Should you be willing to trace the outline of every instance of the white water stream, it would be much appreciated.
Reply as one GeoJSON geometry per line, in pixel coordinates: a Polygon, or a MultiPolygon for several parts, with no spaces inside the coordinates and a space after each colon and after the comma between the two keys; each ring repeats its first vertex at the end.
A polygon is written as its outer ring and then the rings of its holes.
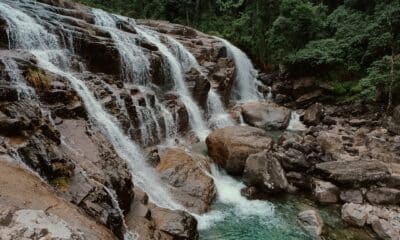
{"type": "Polygon", "coordinates": [[[237,88],[233,93],[235,94],[234,98],[239,101],[244,102],[260,100],[260,95],[257,89],[257,71],[254,67],[251,61],[245,53],[225,39],[214,37],[218,40],[222,42],[227,49],[228,53],[228,56],[234,60],[236,73],[236,83],[237,88]]]}
{"type": "Polygon", "coordinates": [[[170,72],[174,81],[176,90],[179,95],[189,114],[189,121],[192,129],[200,140],[204,141],[208,134],[209,130],[202,116],[200,108],[192,98],[185,84],[184,74],[182,71],[181,65],[178,60],[167,46],[161,42],[158,33],[144,28],[140,26],[137,26],[136,29],[138,33],[148,41],[156,45],[161,53],[168,64],[168,69],[170,72]]]}

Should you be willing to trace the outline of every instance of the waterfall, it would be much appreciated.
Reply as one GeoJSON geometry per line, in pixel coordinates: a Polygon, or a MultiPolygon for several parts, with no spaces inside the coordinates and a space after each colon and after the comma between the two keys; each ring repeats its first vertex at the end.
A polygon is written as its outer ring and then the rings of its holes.
{"type": "Polygon", "coordinates": [[[111,36],[118,50],[121,57],[121,69],[122,77],[125,78],[125,82],[142,85],[147,85],[147,80],[150,74],[149,72],[150,64],[148,60],[141,49],[137,47],[137,43],[135,37],[130,33],[121,31],[117,29],[117,25],[115,17],[102,10],[98,9],[93,9],[92,12],[95,18],[96,25],[101,27],[108,32],[111,36]]]}
{"type": "Polygon", "coordinates": [[[33,88],[30,87],[26,84],[21,71],[20,70],[15,60],[7,57],[1,60],[4,65],[5,69],[4,69],[7,74],[9,77],[12,84],[12,85],[16,86],[18,94],[18,99],[20,99],[24,97],[32,98],[35,96],[35,92],[33,88]]]}
{"type": "Polygon", "coordinates": [[[175,56],[177,57],[182,67],[185,71],[189,71],[193,68],[197,70],[203,75],[201,68],[198,62],[194,56],[178,41],[172,37],[170,36],[166,36],[166,38],[167,42],[175,56]]]}
{"type": "Polygon", "coordinates": [[[257,89],[257,80],[256,78],[258,74],[253,65],[251,61],[245,53],[225,39],[214,37],[223,43],[227,50],[229,58],[232,58],[235,64],[236,74],[236,81],[235,85],[237,89],[233,91],[234,95],[233,97],[237,100],[244,102],[258,100],[260,100],[260,95],[257,89]]]}
{"type": "Polygon", "coordinates": [[[111,189],[110,189],[104,185],[102,186],[110,197],[112,201],[113,206],[118,212],[118,213],[122,220],[123,225],[125,229],[124,238],[124,240],[136,240],[139,238],[138,234],[134,233],[133,233],[130,231],[129,230],[124,217],[123,211],[120,207],[119,203],[117,199],[115,191],[114,191],[111,189]]]}
{"type": "Polygon", "coordinates": [[[270,86],[266,89],[268,89],[268,92],[266,98],[266,102],[271,103],[275,102],[274,101],[272,92],[272,88],[270,86]]]}
{"type": "Polygon", "coordinates": [[[300,114],[295,111],[292,111],[291,116],[291,118],[289,124],[287,128],[287,130],[294,131],[305,131],[307,129],[305,125],[300,121],[300,114]]]}
{"type": "Polygon", "coordinates": [[[214,89],[211,88],[208,94],[208,101],[207,101],[209,116],[210,114],[210,118],[209,120],[212,126],[216,128],[221,128],[234,125],[232,120],[231,120],[230,116],[225,110],[219,96],[214,89]]]}
{"type": "MultiPolygon", "coordinates": [[[[143,52],[137,45],[136,38],[130,33],[120,31],[117,27],[116,18],[126,21],[128,21],[127,18],[120,16],[114,16],[100,9],[92,9],[92,12],[95,18],[95,24],[108,32],[111,36],[117,48],[121,58],[121,69],[122,77],[130,84],[138,84],[141,91],[147,91],[145,86],[149,85],[148,81],[150,74],[150,64],[143,52]]],[[[145,96],[146,103],[146,107],[138,107],[137,109],[139,117],[142,142],[145,145],[154,143],[155,140],[152,134],[154,128],[155,128],[157,137],[160,141],[162,138],[161,128],[153,107],[148,104],[147,96],[145,96]]],[[[169,110],[163,107],[161,109],[163,113],[164,121],[169,126],[176,123],[172,119],[172,124],[170,116],[173,115],[167,111],[169,110]]],[[[167,141],[176,137],[177,132],[166,129],[167,132],[166,137],[167,141]]],[[[158,99],[156,100],[159,106],[158,99]]]]}
{"type": "Polygon", "coordinates": [[[58,75],[68,80],[72,87],[81,98],[91,119],[99,128],[104,134],[113,146],[118,155],[127,162],[132,174],[134,184],[142,188],[149,196],[154,203],[162,207],[173,209],[184,209],[170,195],[161,182],[157,175],[151,167],[147,165],[146,160],[136,144],[128,137],[123,132],[112,115],[105,111],[102,106],[85,84],[84,82],[77,78],[68,70],[63,70],[62,68],[69,65],[69,63],[66,51],[60,48],[56,36],[48,32],[32,18],[21,11],[10,7],[6,4],[0,2],[0,12],[8,21],[13,23],[10,27],[10,31],[20,38],[18,47],[30,50],[37,58],[39,67],[58,75]],[[32,39],[40,39],[40,42],[32,42],[32,39]]]}
{"type": "Polygon", "coordinates": [[[136,31],[148,41],[156,45],[162,54],[165,60],[167,61],[170,72],[174,81],[176,90],[179,95],[189,114],[189,121],[193,131],[202,142],[208,136],[209,130],[204,120],[203,119],[201,111],[199,107],[192,98],[185,84],[185,81],[181,66],[178,60],[174,55],[160,40],[158,35],[154,32],[149,30],[142,27],[137,26],[136,31]]]}

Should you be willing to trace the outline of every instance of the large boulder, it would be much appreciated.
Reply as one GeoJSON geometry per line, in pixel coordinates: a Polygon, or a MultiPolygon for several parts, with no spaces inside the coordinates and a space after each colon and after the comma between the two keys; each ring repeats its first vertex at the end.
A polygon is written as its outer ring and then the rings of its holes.
{"type": "Polygon", "coordinates": [[[338,202],[339,188],[333,184],[332,183],[315,179],[313,182],[313,194],[315,198],[316,198],[318,202],[323,203],[329,204],[330,203],[334,203],[338,202]]]}
{"type": "Polygon", "coordinates": [[[322,104],[318,103],[316,103],[307,108],[306,111],[304,113],[303,120],[305,124],[310,125],[317,125],[321,122],[323,115],[323,108],[322,104]]]}
{"type": "Polygon", "coordinates": [[[370,203],[375,204],[389,204],[396,205],[400,203],[400,190],[392,188],[382,187],[381,188],[377,188],[369,190],[366,195],[367,198],[370,203]]]}
{"type": "Polygon", "coordinates": [[[234,126],[215,130],[207,137],[206,142],[208,149],[208,153],[217,165],[225,169],[229,173],[235,175],[241,175],[245,167],[246,160],[249,155],[265,150],[269,150],[272,145],[272,140],[265,131],[257,128],[242,126],[234,126]]]}
{"type": "Polygon", "coordinates": [[[387,179],[390,175],[390,171],[386,165],[379,161],[373,160],[358,160],[356,161],[337,161],[321,163],[316,165],[316,171],[324,176],[329,179],[342,184],[353,184],[361,183],[374,182],[387,179]]]}
{"type": "Polygon", "coordinates": [[[353,203],[362,204],[363,202],[363,195],[361,191],[362,190],[356,189],[348,189],[350,190],[345,190],[341,191],[340,196],[340,200],[347,203],[353,203]]]}
{"type": "Polygon", "coordinates": [[[168,148],[160,152],[160,161],[157,167],[157,169],[161,176],[162,180],[166,182],[173,187],[172,191],[176,199],[183,203],[185,207],[199,213],[205,213],[215,196],[215,187],[212,178],[206,175],[205,171],[207,171],[209,159],[199,154],[191,153],[179,148],[168,148]]]}
{"type": "Polygon", "coordinates": [[[273,154],[265,150],[259,153],[253,154],[248,157],[246,161],[246,164],[243,175],[243,180],[245,184],[249,186],[253,186],[262,191],[267,192],[278,192],[285,191],[288,186],[288,182],[286,178],[285,173],[279,161],[273,155],[273,154]]]}
{"type": "Polygon", "coordinates": [[[291,114],[290,110],[286,108],[273,103],[257,102],[249,102],[251,103],[246,103],[242,105],[242,111],[243,117],[245,122],[252,126],[267,130],[286,129],[289,123],[291,114]]]}
{"type": "Polygon", "coordinates": [[[300,225],[308,232],[314,237],[318,239],[322,234],[324,229],[324,223],[319,213],[315,210],[307,210],[300,213],[299,212],[298,218],[300,225]]]}
{"type": "Polygon", "coordinates": [[[175,237],[172,239],[193,240],[198,239],[197,226],[197,222],[195,218],[189,214],[183,211],[172,211],[170,210],[157,208],[152,210],[152,217],[154,221],[156,229],[167,233],[175,237]]]}

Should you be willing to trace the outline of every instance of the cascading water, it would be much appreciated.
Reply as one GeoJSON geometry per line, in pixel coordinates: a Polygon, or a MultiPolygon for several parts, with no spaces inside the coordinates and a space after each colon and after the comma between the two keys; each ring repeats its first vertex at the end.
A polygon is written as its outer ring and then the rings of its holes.
{"type": "MultiPolygon", "coordinates": [[[[117,27],[116,19],[118,19],[130,22],[129,19],[119,16],[115,16],[99,9],[93,9],[92,12],[95,17],[95,21],[96,25],[101,27],[110,34],[121,56],[121,71],[122,75],[129,84],[134,84],[139,85],[140,90],[144,92],[147,90],[145,86],[149,85],[148,81],[150,74],[150,64],[143,52],[137,45],[135,37],[129,33],[120,31],[117,27]]],[[[146,107],[138,107],[138,113],[141,124],[140,128],[141,132],[142,142],[144,145],[156,142],[152,134],[154,127],[155,127],[157,137],[160,142],[162,138],[161,128],[153,107],[146,103],[146,107]]],[[[163,113],[164,121],[167,126],[176,125],[172,118],[171,122],[171,113],[169,113],[168,109],[161,107],[163,113]]],[[[176,137],[177,132],[166,128],[167,133],[166,136],[167,141],[176,137]]],[[[146,102],[148,102],[147,96],[145,98],[146,102]]],[[[157,100],[157,105],[161,105],[157,100]]]]}
{"type": "Polygon", "coordinates": [[[177,59],[173,54],[160,40],[158,35],[154,32],[139,26],[136,27],[137,32],[147,40],[151,42],[156,45],[162,54],[165,60],[167,61],[170,72],[174,81],[176,90],[185,106],[189,114],[189,119],[192,129],[200,140],[204,141],[208,134],[209,130],[202,116],[201,111],[199,107],[194,101],[190,95],[188,90],[185,84],[184,78],[181,66],[177,59]]]}
{"type": "MultiPolygon", "coordinates": [[[[208,94],[207,104],[208,108],[208,112],[210,116],[209,120],[210,124],[213,128],[220,128],[233,125],[233,123],[229,116],[224,109],[223,104],[218,94],[215,90],[211,88],[208,94]]],[[[182,66],[186,71],[190,71],[192,69],[196,69],[200,74],[204,76],[204,74],[199,64],[194,56],[179,42],[173,38],[169,36],[166,37],[168,43],[171,47],[175,55],[180,61],[182,66]]]]}
{"type": "Polygon", "coordinates": [[[178,41],[172,37],[168,36],[166,36],[167,44],[170,46],[172,51],[179,61],[185,71],[189,71],[193,68],[197,70],[202,74],[202,71],[200,66],[198,62],[194,56],[178,41]]]}
{"type": "Polygon", "coordinates": [[[1,60],[4,65],[5,69],[5,71],[7,74],[13,86],[16,86],[16,88],[18,92],[18,97],[19,99],[24,97],[31,98],[35,96],[35,93],[33,89],[26,84],[23,78],[22,72],[20,70],[15,60],[7,57],[1,60]]]}
{"type": "Polygon", "coordinates": [[[308,128],[300,121],[300,114],[295,111],[292,111],[291,116],[291,118],[289,124],[287,128],[287,130],[292,131],[304,131],[308,128]]]}
{"type": "Polygon", "coordinates": [[[122,77],[125,78],[125,82],[141,85],[147,85],[147,79],[149,79],[150,71],[150,64],[148,60],[145,56],[143,52],[137,45],[135,37],[131,34],[127,32],[123,32],[117,29],[117,24],[115,18],[115,16],[111,15],[104,11],[99,9],[93,9],[92,12],[95,17],[95,21],[96,25],[101,27],[108,32],[111,36],[120,54],[121,60],[121,69],[122,77]]]}
{"type": "Polygon", "coordinates": [[[60,76],[68,80],[72,87],[78,94],[81,98],[92,121],[97,124],[111,143],[119,156],[126,161],[131,169],[134,183],[145,191],[153,202],[162,207],[173,209],[184,209],[170,195],[161,182],[152,168],[148,166],[143,155],[136,144],[131,141],[123,132],[116,122],[113,116],[106,112],[87,87],[84,82],[75,77],[68,69],[62,70],[68,63],[67,52],[60,48],[56,36],[48,32],[32,18],[21,11],[10,7],[6,4],[0,2],[0,12],[10,23],[10,31],[16,36],[18,36],[18,48],[29,50],[37,58],[39,66],[44,69],[60,76]],[[35,42],[31,39],[40,39],[40,42],[35,42]]]}
{"type": "Polygon", "coordinates": [[[230,116],[225,110],[219,96],[214,89],[211,88],[208,94],[208,101],[207,101],[209,116],[210,114],[210,118],[209,120],[211,125],[215,128],[221,128],[234,125],[232,120],[231,120],[230,116]]]}
{"type": "Polygon", "coordinates": [[[243,102],[258,100],[260,100],[260,95],[257,89],[257,72],[254,67],[251,61],[244,52],[226,40],[221,38],[215,37],[215,38],[223,43],[226,48],[228,52],[229,57],[230,57],[234,60],[236,72],[236,87],[238,88],[233,90],[235,100],[243,102]]]}

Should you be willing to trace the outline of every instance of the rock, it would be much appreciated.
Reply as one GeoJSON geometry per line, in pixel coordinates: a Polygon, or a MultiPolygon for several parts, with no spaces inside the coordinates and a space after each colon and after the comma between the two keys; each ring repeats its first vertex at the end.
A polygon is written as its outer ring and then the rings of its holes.
{"type": "Polygon", "coordinates": [[[355,127],[360,127],[365,125],[369,122],[367,120],[363,119],[350,119],[348,123],[349,123],[350,126],[355,127]]]}
{"type": "Polygon", "coordinates": [[[322,90],[315,90],[315,91],[308,93],[307,93],[303,95],[297,99],[296,100],[296,104],[299,106],[307,106],[319,99],[322,96],[323,92],[322,90]]]}
{"type": "Polygon", "coordinates": [[[304,123],[307,125],[318,125],[321,121],[323,117],[323,108],[322,104],[318,103],[315,103],[305,110],[303,118],[304,123]]]}
{"type": "Polygon", "coordinates": [[[272,139],[268,136],[266,132],[260,129],[246,126],[236,126],[232,127],[228,127],[216,130],[209,135],[206,140],[209,155],[217,165],[227,170],[228,173],[235,175],[242,175],[246,161],[249,155],[265,150],[269,150],[272,145],[272,139]]]}
{"type": "Polygon", "coordinates": [[[89,238],[78,229],[73,228],[57,216],[52,214],[46,213],[45,211],[39,210],[24,209],[13,212],[14,211],[8,211],[7,218],[0,226],[0,236],[2,240],[23,239],[70,239],[83,240],[89,238]]]}
{"type": "Polygon", "coordinates": [[[298,218],[300,225],[309,233],[313,236],[317,238],[322,235],[324,227],[324,223],[319,213],[315,210],[307,210],[300,213],[299,212],[298,218]]]}
{"type": "Polygon", "coordinates": [[[365,183],[369,182],[371,183],[387,179],[390,175],[389,170],[386,165],[381,162],[373,160],[359,160],[355,161],[338,161],[321,163],[316,165],[316,171],[320,173],[327,178],[342,184],[350,184],[354,185],[360,183],[365,183]]]}
{"type": "Polygon", "coordinates": [[[370,203],[375,204],[387,204],[398,205],[400,202],[400,190],[392,188],[380,187],[382,188],[376,188],[368,191],[366,195],[367,198],[370,203]]]}
{"type": "Polygon", "coordinates": [[[309,189],[310,187],[309,179],[305,176],[302,174],[298,172],[288,172],[286,175],[286,177],[289,183],[301,189],[309,189]]]}
{"type": "Polygon", "coordinates": [[[364,205],[349,203],[342,206],[342,217],[344,221],[351,225],[361,227],[368,225],[370,225],[374,231],[379,237],[381,239],[396,240],[400,239],[400,214],[397,210],[393,209],[389,209],[373,206],[366,204],[364,205]]]}
{"type": "Polygon", "coordinates": [[[340,195],[340,199],[344,202],[349,203],[353,203],[362,204],[363,202],[363,196],[361,191],[357,189],[351,189],[349,190],[345,190],[341,191],[340,195]]]}
{"type": "Polygon", "coordinates": [[[377,219],[373,221],[371,226],[374,231],[381,239],[388,240],[396,240],[400,239],[400,236],[399,229],[397,229],[393,226],[386,220],[382,219],[377,219]]]}
{"type": "Polygon", "coordinates": [[[289,148],[289,149],[285,151],[285,150],[275,152],[274,154],[279,160],[282,164],[282,165],[285,169],[292,170],[306,169],[310,167],[311,165],[306,159],[305,155],[301,152],[293,148],[289,148]]]}
{"type": "Polygon", "coordinates": [[[172,211],[164,209],[152,209],[152,217],[154,220],[156,228],[173,236],[174,236],[174,239],[191,240],[198,239],[197,226],[197,222],[195,218],[189,214],[183,211],[172,211]]]}
{"type": "Polygon", "coordinates": [[[347,204],[344,204],[341,211],[342,217],[343,220],[349,224],[354,226],[363,227],[367,222],[369,212],[373,209],[368,205],[362,205],[350,203],[345,203],[347,204]]]}
{"type": "Polygon", "coordinates": [[[252,126],[267,130],[275,130],[280,129],[278,130],[286,129],[289,123],[291,114],[290,110],[286,108],[272,103],[256,102],[249,102],[251,103],[246,103],[241,106],[242,110],[243,117],[245,122],[252,126]]]}
{"type": "Polygon", "coordinates": [[[316,199],[321,203],[334,203],[338,202],[338,200],[339,188],[331,183],[315,179],[314,180],[312,184],[313,186],[313,194],[316,199]]]}
{"type": "Polygon", "coordinates": [[[281,192],[287,190],[288,184],[285,173],[279,161],[269,152],[265,150],[259,153],[253,154],[248,157],[246,161],[246,164],[243,175],[243,180],[245,184],[249,186],[253,186],[262,191],[267,192],[281,192]]]}
{"type": "Polygon", "coordinates": [[[200,166],[207,168],[210,160],[202,155],[189,152],[179,148],[167,148],[160,153],[160,162],[157,167],[157,170],[160,174],[162,180],[173,186],[172,190],[174,197],[182,203],[187,208],[197,213],[205,213],[215,196],[215,188],[213,180],[205,174],[203,169],[200,166]]]}

